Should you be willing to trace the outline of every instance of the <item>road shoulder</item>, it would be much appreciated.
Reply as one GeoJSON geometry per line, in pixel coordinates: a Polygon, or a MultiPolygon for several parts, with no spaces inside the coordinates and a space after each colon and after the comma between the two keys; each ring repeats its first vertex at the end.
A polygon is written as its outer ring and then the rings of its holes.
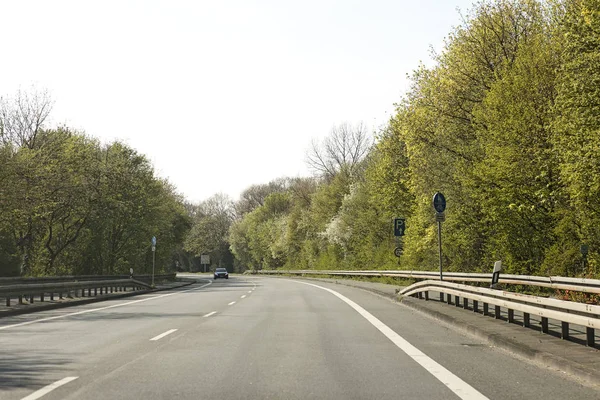
{"type": "Polygon", "coordinates": [[[594,387],[600,387],[600,351],[575,343],[563,340],[550,335],[545,335],[524,327],[488,317],[457,307],[436,301],[428,301],[399,296],[398,292],[402,286],[346,279],[308,278],[285,277],[288,279],[294,279],[332,283],[362,289],[390,299],[402,306],[408,307],[451,328],[482,340],[493,346],[508,352],[525,360],[566,373],[577,380],[594,387]]]}

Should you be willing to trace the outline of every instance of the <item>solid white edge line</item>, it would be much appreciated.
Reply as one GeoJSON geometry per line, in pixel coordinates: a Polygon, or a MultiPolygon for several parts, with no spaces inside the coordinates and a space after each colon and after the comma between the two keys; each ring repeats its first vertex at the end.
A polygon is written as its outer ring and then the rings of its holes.
{"type": "Polygon", "coordinates": [[[156,341],[178,330],[179,329],[172,329],[165,332],[150,339],[150,341],[156,341]]]}
{"type": "Polygon", "coordinates": [[[151,300],[170,296],[184,293],[192,291],[199,290],[213,283],[210,280],[208,283],[197,288],[189,289],[185,290],[151,297],[133,301],[122,303],[104,307],[97,308],[56,316],[44,318],[39,319],[0,327],[0,331],[3,330],[21,326],[29,325],[34,323],[48,321],[78,315],[114,308],[147,301],[151,300]]]}
{"type": "Polygon", "coordinates": [[[329,292],[343,301],[356,311],[374,326],[400,349],[424,368],[459,397],[462,399],[477,400],[488,400],[488,398],[438,363],[422,352],[378,319],[352,300],[331,289],[317,285],[305,282],[290,280],[291,282],[295,282],[315,287],[329,292]]]}
{"type": "Polygon", "coordinates": [[[67,377],[46,386],[27,396],[21,399],[24,400],[35,400],[40,398],[45,395],[61,386],[79,378],[77,377],[67,377]]]}
{"type": "Polygon", "coordinates": [[[217,313],[216,311],[213,311],[203,316],[204,318],[209,317],[217,313]]]}
{"type": "Polygon", "coordinates": [[[228,304],[230,306],[236,303],[237,302],[233,301],[228,304]]]}
{"type": "Polygon", "coordinates": [[[243,298],[242,299],[246,297],[246,295],[243,295],[239,298],[243,298]]]}

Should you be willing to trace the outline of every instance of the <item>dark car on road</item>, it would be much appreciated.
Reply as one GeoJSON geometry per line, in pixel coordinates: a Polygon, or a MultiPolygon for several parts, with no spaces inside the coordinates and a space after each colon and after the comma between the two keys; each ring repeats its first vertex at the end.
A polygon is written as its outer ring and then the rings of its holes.
{"type": "Polygon", "coordinates": [[[214,279],[223,278],[228,279],[228,273],[226,269],[224,268],[217,268],[214,273],[214,279]]]}

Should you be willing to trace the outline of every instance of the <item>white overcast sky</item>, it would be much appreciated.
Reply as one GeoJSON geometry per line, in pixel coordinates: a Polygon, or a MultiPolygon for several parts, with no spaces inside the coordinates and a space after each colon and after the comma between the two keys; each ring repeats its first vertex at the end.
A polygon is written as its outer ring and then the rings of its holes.
{"type": "Polygon", "coordinates": [[[312,138],[324,138],[335,123],[362,121],[372,128],[384,124],[408,86],[406,76],[422,62],[430,63],[429,45],[440,51],[445,36],[461,21],[457,8],[465,13],[474,0],[309,0],[119,1],[0,0],[0,95],[10,95],[33,84],[49,90],[56,103],[52,115],[53,123],[64,123],[107,142],[118,138],[149,157],[160,176],[168,178],[189,201],[200,201],[220,191],[235,199],[247,186],[283,176],[304,176],[310,174],[303,160],[312,138]]]}

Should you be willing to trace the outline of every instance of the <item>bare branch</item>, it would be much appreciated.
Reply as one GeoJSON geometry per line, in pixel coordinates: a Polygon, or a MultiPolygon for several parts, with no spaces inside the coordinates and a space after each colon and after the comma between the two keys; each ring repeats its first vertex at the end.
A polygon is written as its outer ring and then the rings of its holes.
{"type": "Polygon", "coordinates": [[[355,126],[345,123],[333,127],[329,135],[320,143],[313,140],[309,149],[306,154],[306,161],[309,167],[317,173],[330,178],[334,176],[342,170],[347,170],[351,175],[358,165],[370,150],[372,143],[372,139],[365,124],[361,122],[355,126]]]}
{"type": "Polygon", "coordinates": [[[43,127],[52,109],[54,103],[51,98],[47,90],[38,90],[34,87],[28,92],[19,89],[13,98],[7,97],[0,98],[0,142],[5,145],[10,144],[20,147],[34,148],[36,145],[36,139],[43,127]]]}

